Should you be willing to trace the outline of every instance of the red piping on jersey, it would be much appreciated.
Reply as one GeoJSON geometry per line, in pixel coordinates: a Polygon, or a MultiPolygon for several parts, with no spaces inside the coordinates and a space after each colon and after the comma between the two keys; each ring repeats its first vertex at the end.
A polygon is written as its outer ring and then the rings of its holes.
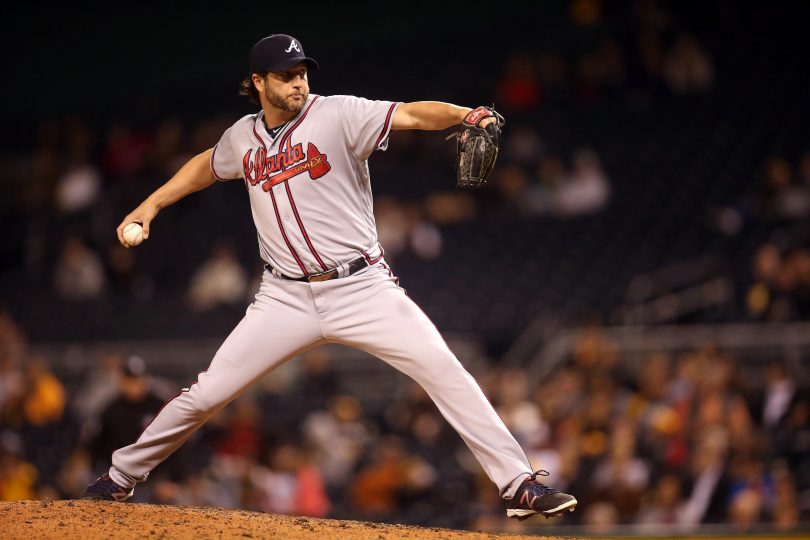
{"type": "Polygon", "coordinates": [[[311,252],[321,266],[324,271],[328,270],[327,266],[324,263],[313,246],[310,240],[298,213],[291,191],[289,184],[289,182],[284,182],[287,194],[295,217],[304,238],[311,252]]]}
{"type": "Polygon", "coordinates": [[[179,397],[184,393],[189,392],[194,385],[198,384],[199,378],[201,375],[207,372],[207,369],[198,373],[197,380],[193,383],[187,388],[183,388],[173,397],[164,403],[148,424],[144,428],[138,438],[149,428],[166,406],[173,401],[179,397]]]}
{"type": "MultiPolygon", "coordinates": [[[[325,272],[328,269],[315,249],[306,231],[297,209],[289,186],[289,182],[285,182],[286,191],[297,222],[304,238],[311,252],[325,272]]],[[[284,145],[292,133],[303,121],[314,104],[320,96],[315,96],[312,101],[300,117],[284,134],[280,140],[278,147],[279,149],[284,148],[284,145]]]]}
{"type": "Polygon", "coordinates": [[[309,275],[299,257],[289,241],[281,222],[280,217],[274,195],[272,190],[268,193],[270,193],[275,213],[280,230],[285,241],[290,251],[294,257],[297,263],[305,276],[309,275]]]}
{"type": "MultiPolygon", "coordinates": [[[[382,266],[389,272],[389,276],[394,277],[396,286],[400,286],[400,281],[399,277],[395,276],[389,266],[385,262],[381,262],[382,266]]],[[[403,288],[402,289],[405,295],[408,296],[407,290],[403,288]]],[[[384,255],[384,250],[380,244],[381,251],[383,250],[381,257],[384,255]]],[[[421,309],[417,304],[417,307],[421,310],[421,309]]],[[[443,341],[445,339],[442,337],[443,341]]]]}
{"type": "Polygon", "coordinates": [[[280,140],[278,148],[283,148],[285,141],[304,119],[314,104],[320,96],[315,96],[310,104],[301,116],[287,131],[280,140]]]}
{"type": "Polygon", "coordinates": [[[216,172],[214,166],[214,158],[216,151],[218,147],[218,143],[214,148],[211,157],[209,161],[209,167],[212,173],[216,179],[224,181],[224,179],[219,176],[216,172]]]}
{"type": "Polygon", "coordinates": [[[257,116],[254,120],[253,130],[254,134],[261,144],[262,146],[265,150],[265,154],[266,154],[266,150],[267,148],[262,138],[258,132],[256,128],[256,127],[258,120],[258,114],[257,116]]]}
{"type": "Polygon", "coordinates": [[[380,244],[378,242],[378,244],[380,248],[380,252],[379,256],[372,260],[368,254],[367,252],[363,252],[363,255],[367,261],[370,267],[371,266],[372,266],[378,262],[383,258],[384,254],[384,250],[380,244]]]}
{"type": "Polygon", "coordinates": [[[388,130],[388,125],[395,107],[396,107],[397,103],[393,103],[390,107],[388,112],[381,132],[376,142],[375,141],[374,149],[376,150],[383,139],[385,135],[388,130]]]}
{"type": "MultiPolygon", "coordinates": [[[[275,215],[277,219],[278,225],[283,238],[290,252],[293,256],[305,276],[309,275],[296,252],[289,241],[280,218],[280,216],[272,189],[269,192],[273,205],[275,215]]],[[[254,121],[253,130],[254,134],[259,140],[266,152],[266,145],[256,129],[256,125],[258,121],[258,114],[254,121]]]]}
{"type": "Polygon", "coordinates": [[[395,285],[397,285],[398,286],[400,281],[398,277],[394,275],[392,271],[389,266],[385,263],[383,262],[382,264],[384,268],[388,271],[389,275],[395,279],[395,285]]]}

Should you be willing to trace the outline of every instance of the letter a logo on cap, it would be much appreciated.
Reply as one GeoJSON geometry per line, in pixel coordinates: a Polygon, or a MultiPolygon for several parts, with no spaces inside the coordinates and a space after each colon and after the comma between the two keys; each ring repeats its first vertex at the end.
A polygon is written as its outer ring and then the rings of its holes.
{"type": "Polygon", "coordinates": [[[299,53],[301,53],[301,50],[298,44],[295,40],[292,40],[289,47],[284,51],[288,53],[293,49],[299,53]]]}

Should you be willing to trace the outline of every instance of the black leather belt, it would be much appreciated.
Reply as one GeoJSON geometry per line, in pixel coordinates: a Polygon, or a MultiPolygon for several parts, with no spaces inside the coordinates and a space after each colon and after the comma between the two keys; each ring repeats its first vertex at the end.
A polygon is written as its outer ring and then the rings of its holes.
{"type": "MultiPolygon", "coordinates": [[[[316,282],[325,281],[340,277],[338,268],[302,277],[289,277],[273,269],[269,264],[265,264],[265,268],[271,271],[275,275],[284,279],[305,282],[316,282]]],[[[348,263],[346,276],[351,275],[364,268],[369,266],[369,262],[365,256],[361,256],[348,263]]]]}

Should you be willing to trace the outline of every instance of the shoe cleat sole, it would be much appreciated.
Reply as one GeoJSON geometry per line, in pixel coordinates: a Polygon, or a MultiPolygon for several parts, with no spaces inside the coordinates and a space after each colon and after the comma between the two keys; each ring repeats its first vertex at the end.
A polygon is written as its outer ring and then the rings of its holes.
{"type": "Polygon", "coordinates": [[[566,511],[570,512],[574,511],[578,503],[577,499],[573,499],[555,508],[545,512],[541,513],[548,518],[553,517],[564,514],[566,511]]]}

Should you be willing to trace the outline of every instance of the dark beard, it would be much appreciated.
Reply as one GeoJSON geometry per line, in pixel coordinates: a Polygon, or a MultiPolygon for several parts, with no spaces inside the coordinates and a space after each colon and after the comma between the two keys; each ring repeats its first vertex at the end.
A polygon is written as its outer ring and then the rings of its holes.
{"type": "Polygon", "coordinates": [[[266,85],[265,87],[264,96],[270,104],[282,110],[293,113],[299,113],[306,101],[308,96],[308,92],[302,92],[304,98],[300,103],[287,101],[284,97],[274,91],[266,85]]]}

